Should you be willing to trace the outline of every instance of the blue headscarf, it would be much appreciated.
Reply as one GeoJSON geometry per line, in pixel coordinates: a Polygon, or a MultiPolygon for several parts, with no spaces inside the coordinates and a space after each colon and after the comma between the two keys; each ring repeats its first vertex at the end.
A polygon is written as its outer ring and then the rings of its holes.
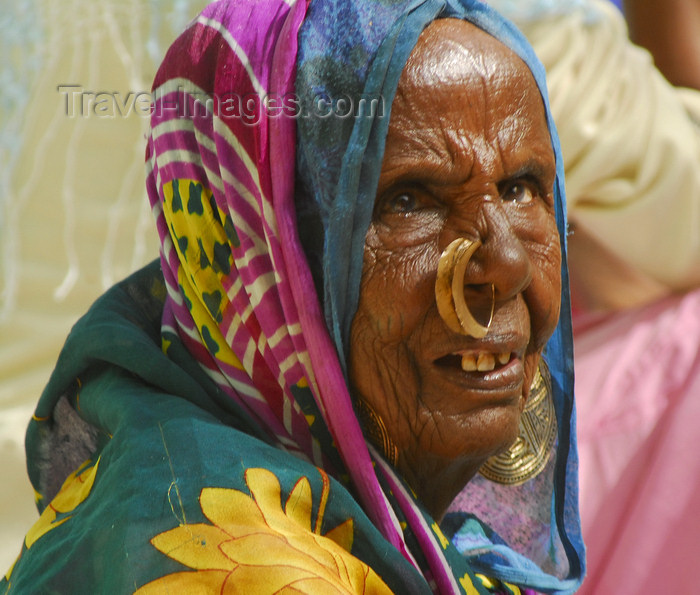
{"type": "MultiPolygon", "coordinates": [[[[527,41],[513,25],[482,3],[472,0],[326,0],[311,3],[299,36],[297,64],[297,95],[304,113],[320,116],[298,119],[297,168],[299,180],[298,209],[301,237],[324,237],[323,250],[306,246],[323,301],[328,326],[343,364],[347,361],[351,325],[359,297],[365,237],[372,215],[392,103],[402,70],[423,29],[436,18],[460,18],[472,22],[518,54],[531,70],[543,98],[558,170],[554,188],[556,219],[562,251],[562,287],[560,320],[543,354],[550,370],[558,428],[556,456],[548,471],[537,479],[539,494],[544,481],[548,483],[545,514],[549,516],[548,537],[544,543],[528,544],[518,549],[499,544],[493,547],[499,556],[474,556],[471,564],[486,573],[544,592],[571,592],[577,588],[586,570],[578,509],[578,471],[573,394],[573,356],[566,249],[566,219],[563,163],[559,142],[549,108],[544,70],[527,41]],[[358,106],[360,97],[366,101],[362,112],[348,117],[321,117],[319,106],[337,115],[348,107],[339,100],[346,99],[358,106]],[[306,233],[313,228],[323,227],[322,234],[306,233]]],[[[528,493],[505,485],[481,489],[479,479],[469,486],[475,500],[485,493],[503,490],[503,502],[515,503],[528,493]]],[[[514,510],[517,524],[523,521],[514,510]]]]}

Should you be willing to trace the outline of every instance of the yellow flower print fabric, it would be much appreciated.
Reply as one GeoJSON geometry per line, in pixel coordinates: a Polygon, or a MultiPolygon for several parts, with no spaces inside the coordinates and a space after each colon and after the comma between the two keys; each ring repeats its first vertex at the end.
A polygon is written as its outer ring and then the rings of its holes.
{"type": "Polygon", "coordinates": [[[306,477],[299,478],[282,508],[280,482],[271,471],[259,467],[246,470],[245,479],[250,495],[235,489],[205,488],[201,491],[200,502],[202,511],[211,524],[202,523],[184,524],[154,537],[151,541],[155,548],[192,570],[170,574],[151,582],[136,592],[140,595],[180,592],[250,593],[255,594],[284,592],[285,588],[295,593],[391,593],[388,587],[371,568],[350,554],[353,541],[353,520],[349,519],[321,535],[321,530],[329,489],[329,479],[321,472],[323,480],[319,506],[314,520],[311,484],[306,477]]]}
{"type": "MultiPolygon", "coordinates": [[[[90,459],[86,461],[66,479],[62,487],[50,503],[43,511],[40,517],[27,533],[25,537],[25,546],[28,551],[40,538],[72,518],[72,513],[90,494],[96,476],[99,460],[93,463],[90,459]]],[[[5,579],[10,581],[14,564],[7,573],[5,579]]]]}
{"type": "Polygon", "coordinates": [[[71,512],[88,497],[92,488],[98,468],[99,460],[93,464],[89,459],[67,478],[60,490],[51,502],[44,510],[39,519],[28,532],[25,538],[25,544],[28,550],[41,537],[71,518],[71,512]]]}

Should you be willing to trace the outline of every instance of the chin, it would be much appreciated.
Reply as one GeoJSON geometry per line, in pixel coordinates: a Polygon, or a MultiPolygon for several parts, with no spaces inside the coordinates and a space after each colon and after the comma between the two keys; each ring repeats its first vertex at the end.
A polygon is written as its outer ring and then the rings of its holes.
{"type": "Polygon", "coordinates": [[[432,434],[419,436],[418,445],[413,449],[418,455],[435,460],[442,460],[447,464],[468,461],[479,464],[492,456],[498,454],[509,448],[518,436],[523,398],[519,402],[501,406],[481,409],[459,418],[449,418],[435,425],[432,434]]]}

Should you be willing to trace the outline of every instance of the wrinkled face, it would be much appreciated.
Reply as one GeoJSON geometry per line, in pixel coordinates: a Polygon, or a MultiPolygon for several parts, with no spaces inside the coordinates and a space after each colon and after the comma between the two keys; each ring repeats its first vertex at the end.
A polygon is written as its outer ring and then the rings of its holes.
{"type": "Polygon", "coordinates": [[[403,72],[393,106],[372,223],[366,237],[359,308],[352,324],[350,374],[355,396],[367,402],[380,415],[399,451],[399,466],[407,478],[432,474],[435,461],[466,462],[472,475],[486,458],[509,446],[517,435],[519,418],[544,345],[556,326],[559,314],[561,258],[553,204],[555,164],[541,96],[528,68],[513,52],[468,22],[443,18],[425,29],[403,72]],[[435,300],[436,273],[441,252],[457,237],[483,242],[467,266],[464,282],[465,300],[477,320],[487,322],[495,294],[494,318],[487,335],[480,340],[451,331],[440,317],[435,300]],[[464,371],[472,358],[482,370],[464,371]]]}

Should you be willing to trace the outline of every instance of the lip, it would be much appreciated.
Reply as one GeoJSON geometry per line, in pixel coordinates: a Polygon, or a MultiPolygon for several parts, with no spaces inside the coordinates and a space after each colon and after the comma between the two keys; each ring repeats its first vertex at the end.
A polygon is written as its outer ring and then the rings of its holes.
{"type": "Polygon", "coordinates": [[[451,387],[470,392],[476,398],[482,398],[491,403],[510,403],[515,398],[520,399],[524,377],[524,356],[526,349],[526,341],[521,337],[501,337],[493,336],[486,340],[462,340],[457,344],[443,345],[439,351],[440,355],[431,361],[431,367],[439,385],[443,385],[447,391],[451,387]],[[500,353],[511,353],[510,361],[503,365],[498,365],[491,371],[464,371],[459,363],[459,357],[463,354],[477,354],[483,352],[490,353],[496,356],[500,353]]]}
{"type": "Polygon", "coordinates": [[[438,376],[451,384],[476,392],[491,393],[494,399],[509,397],[516,391],[520,394],[524,376],[524,369],[523,360],[518,357],[512,357],[509,363],[488,372],[481,372],[477,371],[467,372],[456,366],[444,366],[437,364],[432,364],[438,376]]]}

